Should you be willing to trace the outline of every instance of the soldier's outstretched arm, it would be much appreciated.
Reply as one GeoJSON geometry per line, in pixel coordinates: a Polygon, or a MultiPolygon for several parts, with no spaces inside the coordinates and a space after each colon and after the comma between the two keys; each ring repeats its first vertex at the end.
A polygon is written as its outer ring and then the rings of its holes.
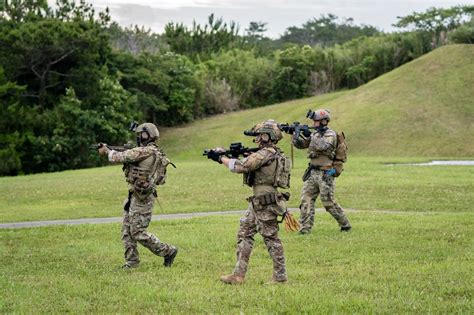
{"type": "Polygon", "coordinates": [[[254,171],[260,168],[264,163],[266,155],[262,151],[258,151],[241,160],[239,159],[233,159],[226,157],[222,157],[222,163],[229,168],[230,171],[236,173],[246,173],[254,171]]]}
{"type": "Polygon", "coordinates": [[[131,163],[140,161],[145,159],[152,155],[153,151],[151,147],[137,147],[132,149],[126,150],[121,152],[113,150],[107,148],[104,153],[107,154],[109,161],[113,163],[131,163]]]}

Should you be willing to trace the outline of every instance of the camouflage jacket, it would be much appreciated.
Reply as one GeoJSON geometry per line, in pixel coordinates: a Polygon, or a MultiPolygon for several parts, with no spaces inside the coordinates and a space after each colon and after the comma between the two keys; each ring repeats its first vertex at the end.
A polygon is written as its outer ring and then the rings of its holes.
{"type": "Polygon", "coordinates": [[[265,147],[243,159],[231,159],[229,163],[229,168],[232,172],[244,174],[244,183],[253,187],[254,194],[257,195],[276,192],[276,188],[273,188],[276,169],[276,163],[274,163],[274,159],[275,153],[281,151],[276,147],[265,147]]]}
{"type": "Polygon", "coordinates": [[[146,146],[142,146],[134,148],[121,152],[110,150],[108,153],[108,158],[110,162],[117,163],[124,163],[124,171],[126,179],[129,184],[133,185],[137,179],[141,179],[149,181],[152,185],[157,184],[159,174],[159,167],[162,165],[166,166],[169,162],[164,153],[159,149],[155,143],[151,143],[146,146]]]}
{"type": "Polygon", "coordinates": [[[336,147],[337,143],[337,135],[335,131],[329,128],[323,133],[317,131],[313,132],[309,138],[300,137],[292,143],[299,149],[303,149],[308,148],[308,157],[313,165],[322,166],[331,165],[333,160],[335,156],[336,147]]]}

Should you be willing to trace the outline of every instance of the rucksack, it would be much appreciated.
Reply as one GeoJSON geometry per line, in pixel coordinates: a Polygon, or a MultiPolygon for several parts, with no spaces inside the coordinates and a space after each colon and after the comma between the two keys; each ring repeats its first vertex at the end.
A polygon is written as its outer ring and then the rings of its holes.
{"type": "Polygon", "coordinates": [[[344,132],[338,132],[337,135],[337,143],[336,147],[335,156],[333,160],[333,166],[336,171],[335,175],[333,176],[338,177],[342,173],[344,169],[343,165],[347,160],[348,147],[345,139],[345,135],[344,132]]]}
{"type": "Polygon", "coordinates": [[[277,187],[285,189],[290,188],[291,165],[291,160],[280,152],[277,152],[275,155],[276,169],[275,167],[274,187],[277,187]]]}
{"type": "Polygon", "coordinates": [[[170,164],[175,168],[177,167],[168,159],[164,153],[160,150],[156,155],[156,159],[154,167],[154,181],[156,185],[161,185],[165,184],[167,175],[167,168],[170,164]]]}

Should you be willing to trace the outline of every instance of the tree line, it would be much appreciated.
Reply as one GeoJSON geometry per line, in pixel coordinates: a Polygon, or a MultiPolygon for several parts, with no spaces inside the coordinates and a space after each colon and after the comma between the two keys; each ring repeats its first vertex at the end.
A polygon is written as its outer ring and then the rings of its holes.
{"type": "Polygon", "coordinates": [[[101,141],[119,145],[127,140],[127,125],[132,120],[153,122],[160,126],[173,126],[209,115],[264,105],[358,86],[439,46],[452,42],[474,43],[473,6],[459,6],[448,9],[433,9],[399,18],[400,32],[384,33],[371,26],[354,24],[353,19],[340,19],[332,14],[323,15],[298,26],[290,27],[278,40],[265,37],[266,22],[252,22],[242,35],[236,22],[227,22],[211,14],[204,25],[196,23],[189,27],[179,23],[169,23],[161,35],[139,26],[124,28],[111,20],[108,10],[97,12],[86,1],[57,0],[54,8],[45,0],[7,0],[0,3],[0,176],[55,171],[100,165],[101,161],[87,150],[90,144],[101,141]]]}

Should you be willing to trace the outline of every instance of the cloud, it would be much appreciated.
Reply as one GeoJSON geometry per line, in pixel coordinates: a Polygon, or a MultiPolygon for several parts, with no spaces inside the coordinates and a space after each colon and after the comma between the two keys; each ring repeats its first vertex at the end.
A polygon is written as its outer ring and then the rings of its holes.
{"type": "Polygon", "coordinates": [[[228,22],[232,20],[238,22],[242,33],[252,20],[266,22],[268,30],[266,35],[275,38],[282,34],[289,26],[300,26],[308,20],[323,14],[332,13],[342,18],[353,17],[356,24],[363,24],[372,25],[386,31],[393,30],[392,24],[397,22],[397,16],[404,16],[416,11],[423,11],[432,6],[449,7],[459,3],[451,0],[437,1],[419,0],[415,1],[405,0],[331,0],[231,0],[162,0],[158,1],[144,0],[137,0],[132,3],[126,0],[88,0],[99,9],[110,8],[112,19],[124,26],[137,25],[149,28],[158,33],[162,33],[166,24],[170,22],[183,23],[190,26],[194,20],[198,23],[203,24],[207,22],[207,17],[212,13],[228,22]]]}

